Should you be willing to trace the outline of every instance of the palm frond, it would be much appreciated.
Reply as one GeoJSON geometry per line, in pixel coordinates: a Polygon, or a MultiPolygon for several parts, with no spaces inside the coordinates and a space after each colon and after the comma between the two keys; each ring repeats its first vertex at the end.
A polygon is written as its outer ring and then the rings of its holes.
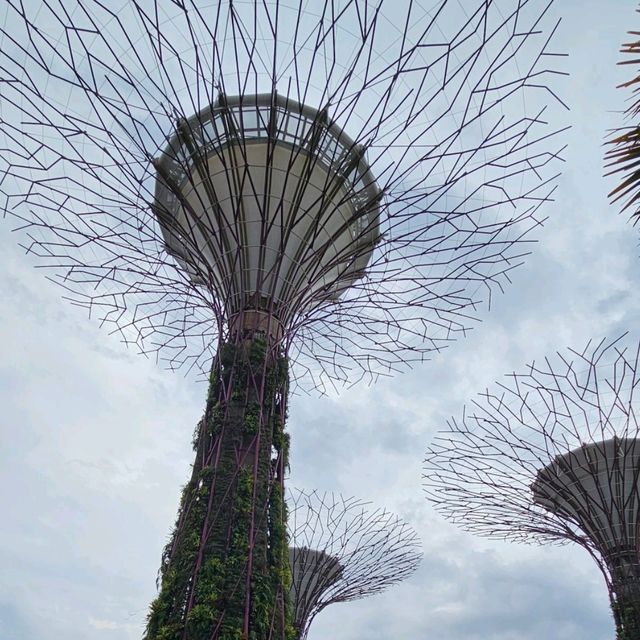
{"type": "MultiPolygon", "coordinates": [[[[639,69],[630,80],[621,84],[617,88],[632,89],[629,106],[623,111],[625,120],[628,124],[610,131],[611,137],[606,142],[605,163],[606,175],[622,174],[620,182],[608,194],[613,203],[621,203],[621,211],[631,211],[631,217],[635,225],[640,221],[640,124],[638,120],[640,116],[640,40],[636,39],[622,44],[620,51],[625,57],[617,64],[622,65],[636,65],[639,69]]],[[[640,31],[629,31],[628,35],[635,37],[640,37],[640,31]]],[[[635,11],[640,12],[640,8],[635,11]]]]}

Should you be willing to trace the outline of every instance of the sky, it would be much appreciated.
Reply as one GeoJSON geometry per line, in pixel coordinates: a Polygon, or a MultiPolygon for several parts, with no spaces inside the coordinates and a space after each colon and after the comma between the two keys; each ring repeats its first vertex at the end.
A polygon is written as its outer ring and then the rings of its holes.
{"type": "MultiPolygon", "coordinates": [[[[567,346],[581,347],[589,340],[636,330],[640,313],[636,283],[640,281],[640,254],[637,232],[606,198],[612,180],[602,178],[602,142],[608,128],[617,125],[626,94],[614,87],[626,77],[616,66],[619,45],[628,29],[638,28],[634,1],[560,0],[554,11],[564,17],[556,46],[570,54],[564,95],[571,108],[563,174],[532,254],[512,275],[512,284],[483,315],[483,322],[437,357],[405,374],[324,397],[292,396],[288,423],[292,441],[290,486],[349,494],[392,510],[410,522],[423,540],[424,559],[418,571],[404,583],[370,599],[329,607],[315,619],[309,638],[385,640],[414,637],[441,640],[611,639],[614,633],[604,581],[585,551],[571,547],[532,547],[476,538],[445,522],[427,503],[421,488],[421,461],[431,437],[477,393],[505,374],[567,346]]],[[[187,479],[192,458],[191,435],[203,408],[206,388],[194,378],[166,371],[126,347],[81,311],[61,301],[61,291],[45,280],[12,236],[10,219],[1,223],[0,330],[4,343],[0,364],[0,487],[0,638],[10,640],[127,640],[141,637],[148,604],[153,597],[160,554],[174,520],[180,488],[187,479]]]]}

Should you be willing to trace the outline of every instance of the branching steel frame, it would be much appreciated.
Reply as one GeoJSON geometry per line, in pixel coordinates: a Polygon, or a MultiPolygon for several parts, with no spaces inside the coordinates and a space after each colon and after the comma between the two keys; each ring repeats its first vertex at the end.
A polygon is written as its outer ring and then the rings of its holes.
{"type": "Polygon", "coordinates": [[[393,514],[381,508],[373,509],[367,502],[334,494],[292,490],[288,495],[290,550],[289,555],[292,568],[292,596],[297,638],[304,640],[315,616],[331,604],[363,598],[381,592],[390,586],[404,580],[416,570],[421,560],[420,542],[416,534],[408,524],[393,514]]]}
{"type": "Polygon", "coordinates": [[[381,236],[365,274],[341,296],[316,305],[294,305],[284,340],[296,365],[291,374],[303,388],[320,388],[394,372],[442,347],[473,324],[478,304],[508,282],[510,272],[528,252],[531,231],[543,222],[538,207],[551,197],[561,145],[545,120],[547,97],[554,101],[555,54],[548,43],[555,29],[546,0],[478,2],[475,7],[449,0],[426,7],[417,2],[389,2],[355,0],[290,7],[279,2],[252,3],[132,2],[114,3],[43,0],[38,13],[18,2],[7,0],[0,64],[3,91],[1,183],[4,209],[20,220],[25,249],[39,257],[38,264],[67,289],[68,297],[149,354],[157,354],[168,367],[193,367],[207,373],[219,339],[226,340],[228,316],[224,291],[198,286],[165,249],[165,241],[153,210],[156,174],[154,162],[170,137],[223,96],[278,94],[330,116],[366,155],[380,191],[381,236]]]}
{"type": "Polygon", "coordinates": [[[452,419],[447,430],[440,433],[429,447],[425,463],[425,487],[430,501],[452,522],[478,535],[532,543],[577,543],[588,551],[605,577],[620,639],[635,638],[640,631],[640,572],[638,522],[640,499],[640,441],[636,395],[640,379],[640,344],[621,338],[589,344],[581,351],[568,350],[540,363],[532,363],[523,374],[509,374],[506,381],[483,393],[466,408],[460,421],[452,419]]]}

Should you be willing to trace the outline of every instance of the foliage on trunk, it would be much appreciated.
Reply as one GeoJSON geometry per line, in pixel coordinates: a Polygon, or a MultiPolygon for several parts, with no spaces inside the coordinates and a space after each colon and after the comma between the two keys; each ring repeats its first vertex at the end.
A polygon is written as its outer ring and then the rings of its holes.
{"type": "Polygon", "coordinates": [[[616,640],[640,640],[640,597],[621,596],[612,602],[612,607],[614,618],[616,625],[616,640]]]}
{"type": "Polygon", "coordinates": [[[145,640],[289,640],[294,637],[288,594],[291,580],[288,563],[286,523],[287,513],[283,495],[283,475],[288,463],[288,435],[284,431],[288,374],[286,357],[270,352],[264,338],[253,338],[239,343],[222,345],[212,371],[205,414],[194,435],[195,460],[191,479],[184,488],[174,531],[164,550],[159,574],[160,591],[150,610],[145,640]]]}

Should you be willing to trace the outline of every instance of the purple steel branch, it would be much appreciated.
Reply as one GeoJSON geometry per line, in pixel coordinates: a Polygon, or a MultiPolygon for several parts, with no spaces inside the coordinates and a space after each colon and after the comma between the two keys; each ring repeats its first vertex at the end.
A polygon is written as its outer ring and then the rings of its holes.
{"type": "MultiPolygon", "coordinates": [[[[146,353],[156,354],[170,367],[188,366],[207,372],[219,338],[223,343],[230,328],[230,293],[211,273],[199,280],[183,269],[175,251],[168,254],[154,204],[158,160],[171,137],[197,135],[205,112],[223,96],[279,95],[328,117],[354,142],[352,151],[366,158],[379,188],[380,232],[367,267],[342,295],[311,300],[302,295],[290,301],[282,340],[294,363],[293,378],[305,388],[320,388],[390,374],[441,349],[473,323],[478,304],[509,281],[509,273],[527,254],[532,232],[543,221],[538,208],[551,197],[561,145],[546,121],[547,99],[556,102],[553,86],[555,56],[548,42],[555,29],[547,0],[455,2],[361,2],[281,3],[115,2],[44,0],[37,7],[7,0],[0,28],[2,85],[0,185],[4,210],[19,220],[24,245],[71,298],[146,353]]],[[[345,198],[357,194],[356,180],[346,183],[345,198]]],[[[351,225],[355,239],[371,231],[351,225]]],[[[243,130],[255,125],[252,117],[240,123],[243,130]]],[[[244,155],[251,145],[236,140],[244,155]]],[[[283,120],[275,128],[287,131],[283,120]]]]}
{"type": "Polygon", "coordinates": [[[422,556],[418,537],[408,524],[384,509],[370,507],[369,503],[333,494],[292,490],[288,497],[289,514],[290,560],[292,571],[292,598],[298,638],[304,640],[315,616],[330,604],[363,598],[380,592],[392,585],[405,579],[417,569],[422,556]]]}

